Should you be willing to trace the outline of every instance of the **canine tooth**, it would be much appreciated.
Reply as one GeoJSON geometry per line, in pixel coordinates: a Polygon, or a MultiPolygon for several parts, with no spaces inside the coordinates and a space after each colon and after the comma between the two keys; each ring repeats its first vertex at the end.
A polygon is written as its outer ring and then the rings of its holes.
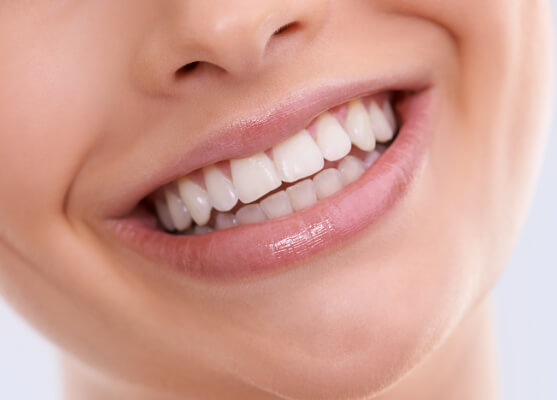
{"type": "Polygon", "coordinates": [[[238,194],[239,199],[244,203],[250,203],[258,199],[267,193],[279,187],[282,183],[272,162],[264,153],[260,153],[253,156],[241,159],[237,159],[230,162],[233,184],[238,194]]]}
{"type": "Polygon", "coordinates": [[[351,101],[348,107],[348,112],[344,126],[352,143],[362,150],[366,151],[370,151],[374,149],[376,145],[376,140],[371,126],[370,117],[361,100],[351,101]]]}
{"type": "Polygon", "coordinates": [[[165,195],[169,213],[172,219],[174,225],[177,230],[181,231],[185,230],[190,227],[192,222],[192,218],[186,206],[180,197],[169,189],[165,190],[165,195]]]}
{"type": "Polygon", "coordinates": [[[234,187],[230,179],[222,173],[220,169],[215,166],[210,166],[203,169],[204,178],[210,202],[215,209],[219,211],[229,211],[235,206],[238,200],[238,196],[234,187]]]}
{"type": "Polygon", "coordinates": [[[297,211],[301,210],[310,206],[317,202],[317,198],[313,182],[311,179],[307,179],[285,189],[287,194],[288,194],[291,204],[294,210],[297,211]]]}
{"type": "Polygon", "coordinates": [[[391,141],[394,135],[394,131],[387,119],[384,113],[374,100],[370,105],[369,112],[370,120],[373,132],[378,142],[386,142],[391,141]]]}
{"type": "Polygon", "coordinates": [[[267,219],[261,207],[257,204],[251,204],[253,205],[248,205],[241,208],[236,214],[236,218],[239,225],[243,225],[256,223],[264,221],[267,219]]]}
{"type": "Polygon", "coordinates": [[[323,155],[323,157],[329,161],[335,161],[341,159],[349,153],[351,148],[351,142],[348,135],[334,116],[327,112],[319,117],[317,121],[317,128],[316,141],[323,155]]]}
{"type": "Polygon", "coordinates": [[[178,188],[183,201],[188,209],[194,221],[200,226],[205,225],[209,221],[212,208],[209,199],[208,193],[200,186],[187,178],[183,178],[178,181],[178,188]]]}
{"type": "Polygon", "coordinates": [[[395,114],[390,100],[388,100],[384,102],[383,107],[383,111],[386,118],[390,125],[392,130],[395,131],[397,130],[397,125],[396,116],[395,114]]]}
{"type": "Polygon", "coordinates": [[[330,168],[326,169],[315,176],[313,180],[317,197],[320,200],[330,196],[343,188],[341,173],[336,168],[330,168]]]}
{"type": "Polygon", "coordinates": [[[324,160],[320,150],[310,135],[306,130],[302,130],[301,132],[277,145],[272,149],[274,162],[281,180],[285,182],[293,182],[311,175],[322,169],[324,165],[324,160]]]}
{"type": "Polygon", "coordinates": [[[238,223],[234,214],[228,213],[217,213],[216,217],[215,226],[217,230],[221,230],[230,228],[234,227],[238,225],[238,223]]]}
{"type": "Polygon", "coordinates": [[[359,159],[353,156],[349,155],[341,161],[338,167],[338,171],[340,172],[343,184],[346,185],[355,181],[365,172],[365,167],[363,162],[359,159]]]}
{"type": "Polygon", "coordinates": [[[208,226],[195,226],[193,230],[193,234],[195,235],[199,235],[211,233],[215,230],[208,226]]]}
{"type": "Polygon", "coordinates": [[[260,202],[260,206],[265,214],[269,219],[276,218],[286,215],[291,214],[293,211],[290,201],[289,197],[285,191],[280,191],[266,198],[260,202]]]}
{"type": "Polygon", "coordinates": [[[167,231],[173,231],[177,228],[175,228],[166,203],[162,201],[157,199],[155,202],[155,206],[159,220],[163,226],[167,231]]]}

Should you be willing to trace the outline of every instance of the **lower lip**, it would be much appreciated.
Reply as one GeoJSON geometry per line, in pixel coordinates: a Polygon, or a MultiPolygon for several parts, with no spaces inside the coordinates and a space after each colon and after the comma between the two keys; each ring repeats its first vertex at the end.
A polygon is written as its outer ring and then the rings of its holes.
{"type": "Polygon", "coordinates": [[[109,220],[111,231],[133,249],[155,263],[172,269],[179,273],[205,280],[231,280],[258,276],[302,265],[307,260],[318,253],[340,245],[363,230],[369,228],[396,205],[404,196],[415,181],[424,162],[430,135],[434,102],[433,89],[426,89],[406,99],[400,110],[403,124],[397,138],[373,166],[368,169],[360,179],[334,195],[306,209],[284,217],[264,222],[196,236],[174,236],[155,229],[153,223],[146,223],[145,219],[130,217],[123,219],[109,220]]]}

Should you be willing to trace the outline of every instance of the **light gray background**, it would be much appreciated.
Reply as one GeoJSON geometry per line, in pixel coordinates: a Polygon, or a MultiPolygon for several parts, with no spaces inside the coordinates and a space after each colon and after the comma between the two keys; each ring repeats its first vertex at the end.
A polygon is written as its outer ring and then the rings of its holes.
{"type": "MultiPolygon", "coordinates": [[[[555,117],[541,177],[527,223],[507,269],[495,290],[496,317],[501,369],[501,379],[505,400],[557,400],[557,263],[556,258],[557,234],[557,125],[555,117]]],[[[54,350],[0,301],[0,399],[13,400],[59,400],[61,391],[54,350]]],[[[554,18],[557,0],[552,0],[554,18]]]]}

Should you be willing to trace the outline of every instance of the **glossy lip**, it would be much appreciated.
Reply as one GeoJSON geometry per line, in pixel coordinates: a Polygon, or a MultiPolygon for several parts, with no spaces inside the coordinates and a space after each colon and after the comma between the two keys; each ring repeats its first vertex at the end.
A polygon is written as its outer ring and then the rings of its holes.
{"type": "MultiPolygon", "coordinates": [[[[259,276],[271,272],[276,272],[295,265],[322,251],[334,248],[373,224],[396,205],[404,196],[417,177],[424,162],[429,140],[435,106],[435,90],[425,85],[421,90],[407,98],[398,110],[402,117],[403,123],[396,139],[374,165],[366,171],[360,179],[329,198],[320,201],[309,208],[281,218],[197,236],[174,236],[155,229],[154,218],[117,218],[108,220],[109,230],[127,245],[153,262],[169,267],[177,272],[200,279],[222,281],[259,276]]],[[[360,97],[359,93],[353,93],[349,98],[360,97]]]]}

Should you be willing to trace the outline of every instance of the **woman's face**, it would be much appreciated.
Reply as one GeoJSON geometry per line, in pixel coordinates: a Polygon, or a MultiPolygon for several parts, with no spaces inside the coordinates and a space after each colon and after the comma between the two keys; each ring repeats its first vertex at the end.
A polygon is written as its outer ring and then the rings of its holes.
{"type": "MultiPolygon", "coordinates": [[[[114,375],[136,384],[176,393],[197,390],[218,379],[220,390],[241,393],[272,393],[293,398],[329,398],[376,393],[399,379],[435,348],[488,289],[503,266],[522,220],[540,158],[550,82],[548,2],[527,0],[334,0],[88,1],[9,1],[0,5],[0,216],[0,287],[2,294],[42,332],[101,376],[114,375]],[[234,180],[231,193],[244,190],[244,204],[255,202],[248,194],[264,184],[265,160],[279,159],[278,145],[306,127],[322,153],[342,151],[338,123],[355,135],[366,127],[354,103],[370,109],[374,100],[381,110],[392,104],[400,130],[381,157],[354,183],[300,211],[275,219],[197,235],[166,234],[151,205],[166,199],[163,189],[183,176],[177,194],[207,187],[209,178],[197,171],[215,164],[234,180]],[[231,162],[259,154],[259,163],[231,162]],[[323,122],[328,109],[336,122],[323,122]],[[355,121],[352,131],[347,127],[350,114],[355,121]]],[[[284,146],[285,173],[313,157],[310,147],[284,146]]],[[[319,191],[336,186],[334,174],[319,191]]],[[[254,208],[242,218],[255,223],[254,208]]]]}

